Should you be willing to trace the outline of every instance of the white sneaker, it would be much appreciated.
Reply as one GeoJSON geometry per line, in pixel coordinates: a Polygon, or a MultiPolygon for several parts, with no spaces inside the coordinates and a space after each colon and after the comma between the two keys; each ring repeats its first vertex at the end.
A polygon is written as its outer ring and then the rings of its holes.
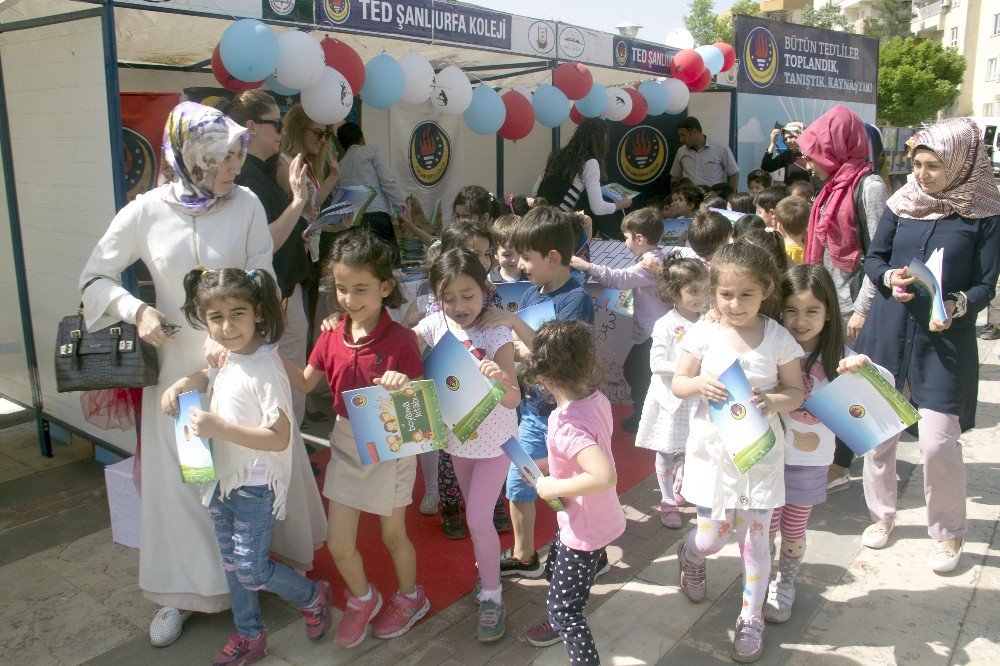
{"type": "Polygon", "coordinates": [[[888,541],[889,536],[893,528],[892,524],[887,525],[883,523],[874,523],[866,528],[863,532],[861,540],[863,545],[872,549],[880,549],[885,547],[888,541]]]}
{"type": "Polygon", "coordinates": [[[420,513],[424,515],[434,515],[438,513],[439,501],[439,497],[438,493],[425,492],[419,507],[420,513]]]}
{"type": "Polygon", "coordinates": [[[150,624],[149,633],[151,644],[156,647],[165,647],[176,641],[181,635],[184,622],[192,615],[192,611],[183,611],[169,607],[163,607],[158,610],[150,624]]]}
{"type": "Polygon", "coordinates": [[[936,542],[929,557],[928,562],[931,569],[938,573],[947,573],[953,571],[956,567],[959,561],[964,543],[964,539],[960,539],[954,549],[944,547],[942,542],[936,542]]]}

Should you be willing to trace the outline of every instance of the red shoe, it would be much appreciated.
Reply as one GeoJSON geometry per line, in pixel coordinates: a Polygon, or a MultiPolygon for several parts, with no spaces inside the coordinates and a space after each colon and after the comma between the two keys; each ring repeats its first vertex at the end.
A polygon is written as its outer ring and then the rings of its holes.
{"type": "Polygon", "coordinates": [[[545,621],[540,624],[530,629],[526,635],[527,641],[532,645],[538,647],[547,647],[563,641],[562,637],[554,628],[549,621],[545,621]]]}
{"type": "Polygon", "coordinates": [[[331,612],[332,604],[332,593],[330,585],[327,581],[317,581],[318,592],[316,600],[311,604],[300,609],[300,613],[305,620],[307,638],[313,641],[319,641],[327,634],[332,622],[332,616],[331,612]]]}
{"type": "Polygon", "coordinates": [[[369,626],[382,607],[382,595],[371,585],[372,596],[367,601],[363,601],[350,595],[349,591],[345,590],[345,595],[348,601],[344,614],[336,631],[335,642],[343,648],[352,648],[363,642],[367,635],[369,626]]]}
{"type": "Polygon", "coordinates": [[[430,608],[430,604],[421,586],[417,585],[416,590],[417,595],[416,599],[411,599],[399,592],[394,595],[386,609],[377,617],[374,623],[374,633],[376,637],[384,639],[395,638],[407,632],[414,624],[425,616],[430,608]]]}
{"type": "Polygon", "coordinates": [[[258,638],[252,639],[237,633],[231,635],[225,647],[213,657],[212,666],[244,666],[263,659],[266,655],[266,634],[262,631],[258,638]]]}

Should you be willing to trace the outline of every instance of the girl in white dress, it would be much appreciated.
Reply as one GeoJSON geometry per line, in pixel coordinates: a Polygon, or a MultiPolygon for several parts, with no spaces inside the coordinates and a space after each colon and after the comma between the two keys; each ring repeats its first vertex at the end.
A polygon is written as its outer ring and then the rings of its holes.
{"type": "Polygon", "coordinates": [[[636,446],[656,451],[655,469],[661,494],[660,514],[662,523],[668,528],[681,528],[682,520],[677,507],[684,502],[679,496],[679,486],[676,482],[682,475],[684,453],[689,431],[689,421],[692,410],[697,403],[696,399],[680,400],[673,395],[670,386],[680,355],[679,343],[687,332],[700,318],[708,303],[708,271],[700,260],[682,257],[675,253],[665,257],[660,275],[660,294],[662,301],[674,303],[674,307],[653,326],[650,362],[653,379],[646,397],[635,441],[636,446]]]}
{"type": "Polygon", "coordinates": [[[768,529],[773,508],[784,505],[784,470],[785,442],[778,414],[795,410],[803,403],[803,384],[798,362],[803,350],[783,326],[761,313],[776,315],[781,299],[776,292],[779,273],[769,253],[753,245],[739,240],[714,254],[709,282],[720,314],[719,322],[703,321],[695,325],[681,341],[681,355],[672,382],[672,391],[680,399],[698,398],[686,451],[683,493],[697,508],[697,525],[678,549],[681,591],[694,603],[704,600],[706,593],[706,556],[721,551],[735,527],[744,565],[743,603],[730,653],[735,661],[752,662],[762,656],[764,622],[762,611],[766,596],[771,563],[768,529]],[[726,403],[731,395],[718,378],[736,359],[755,393],[750,405],[733,404],[733,408],[758,409],[766,413],[774,439],[772,447],[751,467],[741,474],[711,418],[708,402],[726,403]]]}

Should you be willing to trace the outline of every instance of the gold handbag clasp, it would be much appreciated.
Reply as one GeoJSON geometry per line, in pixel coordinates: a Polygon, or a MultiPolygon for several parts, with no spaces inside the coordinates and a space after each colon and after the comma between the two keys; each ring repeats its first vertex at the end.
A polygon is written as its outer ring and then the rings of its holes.
{"type": "Polygon", "coordinates": [[[73,344],[64,344],[60,346],[59,351],[60,355],[71,355],[73,352],[73,344]]]}
{"type": "Polygon", "coordinates": [[[121,337],[121,328],[119,327],[111,327],[109,331],[110,335],[117,337],[121,337]]]}
{"type": "Polygon", "coordinates": [[[133,349],[133,341],[129,340],[120,340],[118,344],[118,350],[120,351],[131,352],[133,349]]]}

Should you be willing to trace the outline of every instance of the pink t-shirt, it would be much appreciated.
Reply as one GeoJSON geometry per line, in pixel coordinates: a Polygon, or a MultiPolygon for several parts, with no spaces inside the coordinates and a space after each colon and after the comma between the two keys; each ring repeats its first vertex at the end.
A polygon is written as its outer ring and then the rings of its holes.
{"type": "MultiPolygon", "coordinates": [[[[549,474],[555,478],[570,478],[584,472],[574,458],[588,446],[599,446],[614,465],[611,443],[613,420],[609,399],[601,392],[596,391],[589,396],[557,408],[550,414],[548,422],[548,456],[549,474]]],[[[602,492],[584,496],[561,498],[567,510],[557,514],[561,543],[574,550],[593,551],[606,546],[623,533],[627,523],[615,487],[602,492]]]]}

